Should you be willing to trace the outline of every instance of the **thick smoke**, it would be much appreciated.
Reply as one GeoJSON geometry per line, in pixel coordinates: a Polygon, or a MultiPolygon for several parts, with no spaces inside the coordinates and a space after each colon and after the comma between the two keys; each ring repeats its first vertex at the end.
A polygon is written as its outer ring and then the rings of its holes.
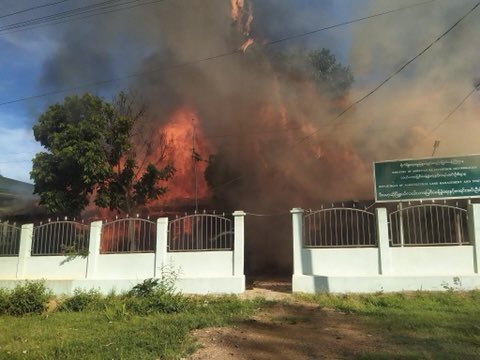
{"type": "MultiPolygon", "coordinates": [[[[238,22],[231,19],[231,2],[216,0],[198,1],[176,0],[139,8],[128,13],[129,20],[125,21],[125,13],[108,16],[80,28],[74,25],[65,32],[63,44],[45,66],[44,82],[50,84],[116,77],[123,72],[149,73],[132,79],[129,84],[148,104],[151,122],[161,130],[181,108],[194,113],[207,146],[203,147],[202,159],[217,153],[223,176],[211,194],[217,195],[217,205],[255,212],[284,213],[294,206],[318,207],[320,203],[353,199],[365,200],[373,198],[372,161],[395,158],[428,157],[435,139],[441,140],[438,155],[478,152],[474,140],[479,101],[472,98],[437,132],[430,131],[471,89],[480,64],[473,40],[480,24],[474,20],[478,15],[474,13],[430,50],[371,97],[338,120],[332,121],[340,110],[371,89],[427,45],[466,12],[472,2],[436,2],[299,40],[280,44],[276,47],[264,47],[262,43],[297,32],[306,31],[349,19],[385,10],[386,4],[381,1],[352,1],[351,7],[343,6],[344,15],[339,16],[332,0],[313,5],[307,1],[232,1],[243,6],[238,22]],[[356,80],[349,96],[335,101],[311,82],[274,72],[272,53],[279,51],[287,53],[302,48],[328,48],[351,67],[356,80]],[[215,57],[241,47],[250,38],[255,40],[244,53],[215,57]],[[250,33],[244,29],[251,11],[253,18],[250,33]],[[211,57],[208,61],[194,61],[211,57]]],[[[247,252],[256,261],[255,268],[272,266],[266,250],[277,246],[284,270],[290,265],[286,259],[291,258],[288,216],[270,221],[247,220],[247,233],[250,237],[247,252]],[[255,226],[255,233],[248,229],[249,222],[255,226]]],[[[388,1],[388,9],[405,6],[406,1],[388,1]]],[[[175,192],[175,178],[170,185],[175,192]]],[[[191,148],[186,145],[184,151],[190,152],[191,148]]]]}

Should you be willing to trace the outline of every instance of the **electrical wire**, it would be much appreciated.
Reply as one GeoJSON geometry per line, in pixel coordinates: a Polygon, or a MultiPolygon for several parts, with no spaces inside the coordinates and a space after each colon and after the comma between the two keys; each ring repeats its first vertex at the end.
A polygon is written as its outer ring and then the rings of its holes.
{"type": "Polygon", "coordinates": [[[477,91],[477,88],[474,87],[459,103],[456,107],[452,110],[431,130],[432,134],[434,132],[440,127],[466,102],[466,100],[469,98],[477,91]]]}
{"type": "MultiPolygon", "coordinates": [[[[470,14],[480,6],[480,0],[464,15],[451,26],[444,32],[434,40],[426,47],[416,55],[408,61],[397,70],[391,74],[378,85],[361,98],[352,103],[336,116],[332,121],[336,121],[337,120],[354,107],[362,102],[372,95],[382,87],[394,77],[402,71],[409,65],[429,50],[432,46],[438,42],[458,25],[470,14]]],[[[305,141],[320,131],[320,129],[318,129],[303,138],[300,142],[304,142],[305,141]]]]}
{"type": "Polygon", "coordinates": [[[7,14],[4,15],[0,15],[0,19],[6,18],[12,16],[27,12],[38,9],[52,6],[69,1],[72,1],[70,0],[61,0],[56,2],[40,5],[36,6],[21,10],[17,11],[7,14]]]}
{"type": "Polygon", "coordinates": [[[32,25],[36,25],[45,23],[52,20],[57,20],[79,15],[99,10],[103,10],[118,7],[127,4],[135,3],[141,0],[132,0],[121,3],[118,3],[122,0],[108,0],[101,3],[88,5],[52,14],[23,21],[3,26],[0,27],[0,33],[4,32],[8,30],[16,29],[32,25]]]}
{"type": "MultiPolygon", "coordinates": [[[[118,77],[90,83],[81,84],[71,87],[38,94],[24,97],[2,102],[0,102],[0,106],[2,106],[49,96],[78,90],[89,87],[96,87],[134,78],[145,76],[154,73],[177,69],[192,65],[243,53],[242,49],[236,49],[231,51],[203,58],[183,62],[163,67],[155,68],[148,70],[118,77]]],[[[297,34],[287,37],[270,41],[263,44],[265,46],[276,44],[316,33],[338,27],[347,25],[380,16],[430,3],[439,0],[430,0],[428,1],[391,10],[352,20],[327,27],[325,27],[307,32],[297,34]]]]}
{"type": "Polygon", "coordinates": [[[135,0],[120,4],[108,6],[112,9],[105,11],[100,11],[96,12],[90,11],[93,13],[83,16],[76,15],[64,20],[52,20],[52,21],[37,25],[30,25],[17,29],[9,30],[5,30],[5,32],[1,32],[0,36],[2,35],[14,33],[36,29],[48,26],[57,25],[71,22],[85,19],[100,15],[106,14],[110,14],[115,12],[127,10],[142,6],[154,4],[162,2],[167,0],[155,0],[147,1],[127,6],[129,3],[134,3],[139,0],[135,0]]]}

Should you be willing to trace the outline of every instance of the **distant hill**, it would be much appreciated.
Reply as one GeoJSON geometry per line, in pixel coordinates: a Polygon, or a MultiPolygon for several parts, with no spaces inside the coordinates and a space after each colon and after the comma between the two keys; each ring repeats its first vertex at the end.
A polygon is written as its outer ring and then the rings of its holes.
{"type": "Polygon", "coordinates": [[[38,197],[33,194],[34,186],[30,184],[0,176],[0,216],[6,216],[22,214],[27,214],[35,211],[38,201],[38,197]]]}
{"type": "Polygon", "coordinates": [[[29,196],[33,196],[34,185],[12,179],[7,178],[0,175],[0,193],[13,194],[20,194],[29,196]]]}

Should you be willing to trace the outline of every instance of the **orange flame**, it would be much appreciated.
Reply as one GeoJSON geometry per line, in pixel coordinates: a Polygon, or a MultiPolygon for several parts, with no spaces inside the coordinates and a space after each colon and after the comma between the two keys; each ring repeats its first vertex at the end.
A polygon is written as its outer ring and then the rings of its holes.
{"type": "Polygon", "coordinates": [[[172,161],[176,171],[174,178],[167,185],[169,190],[161,199],[162,202],[170,202],[177,199],[195,199],[195,192],[199,200],[208,197],[209,193],[208,187],[203,175],[207,166],[208,155],[211,154],[211,147],[205,138],[198,117],[195,112],[187,107],[184,107],[174,112],[170,117],[168,121],[160,130],[165,133],[168,145],[167,159],[172,161]]]}
{"type": "Polygon", "coordinates": [[[254,40],[251,38],[247,39],[240,47],[239,50],[243,52],[246,52],[247,48],[254,43],[254,40]]]}

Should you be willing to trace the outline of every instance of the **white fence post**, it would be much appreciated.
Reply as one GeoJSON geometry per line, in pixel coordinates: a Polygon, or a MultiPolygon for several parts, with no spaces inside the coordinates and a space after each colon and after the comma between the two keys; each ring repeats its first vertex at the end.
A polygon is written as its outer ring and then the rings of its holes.
{"type": "Polygon", "coordinates": [[[468,226],[470,242],[473,248],[474,272],[478,274],[480,269],[480,208],[480,204],[468,204],[468,226]]]}
{"type": "Polygon", "coordinates": [[[236,211],[233,213],[234,219],[234,240],[233,263],[233,276],[244,276],[244,218],[247,214],[243,211],[236,211]]]}
{"type": "Polygon", "coordinates": [[[96,277],[98,259],[100,255],[100,251],[102,228],[102,221],[95,221],[90,224],[89,247],[89,251],[87,259],[86,277],[87,279],[96,277]]]}
{"type": "Polygon", "coordinates": [[[384,208],[378,208],[375,210],[376,216],[376,226],[378,246],[379,258],[379,274],[384,275],[391,273],[391,258],[389,242],[388,227],[388,223],[387,210],[384,208]]]}
{"type": "Polygon", "coordinates": [[[293,243],[293,275],[302,275],[303,273],[302,255],[303,239],[303,216],[304,210],[300,208],[294,208],[290,211],[292,215],[293,243]]]}
{"type": "Polygon", "coordinates": [[[162,269],[165,264],[165,260],[167,256],[168,232],[168,217],[157,218],[157,239],[156,241],[154,277],[156,278],[161,277],[162,273],[162,269]]]}
{"type": "Polygon", "coordinates": [[[33,230],[34,224],[24,224],[21,229],[21,233],[20,240],[18,260],[17,271],[16,277],[20,279],[24,279],[26,275],[27,267],[27,262],[31,256],[31,252],[33,236],[33,230]]]}

